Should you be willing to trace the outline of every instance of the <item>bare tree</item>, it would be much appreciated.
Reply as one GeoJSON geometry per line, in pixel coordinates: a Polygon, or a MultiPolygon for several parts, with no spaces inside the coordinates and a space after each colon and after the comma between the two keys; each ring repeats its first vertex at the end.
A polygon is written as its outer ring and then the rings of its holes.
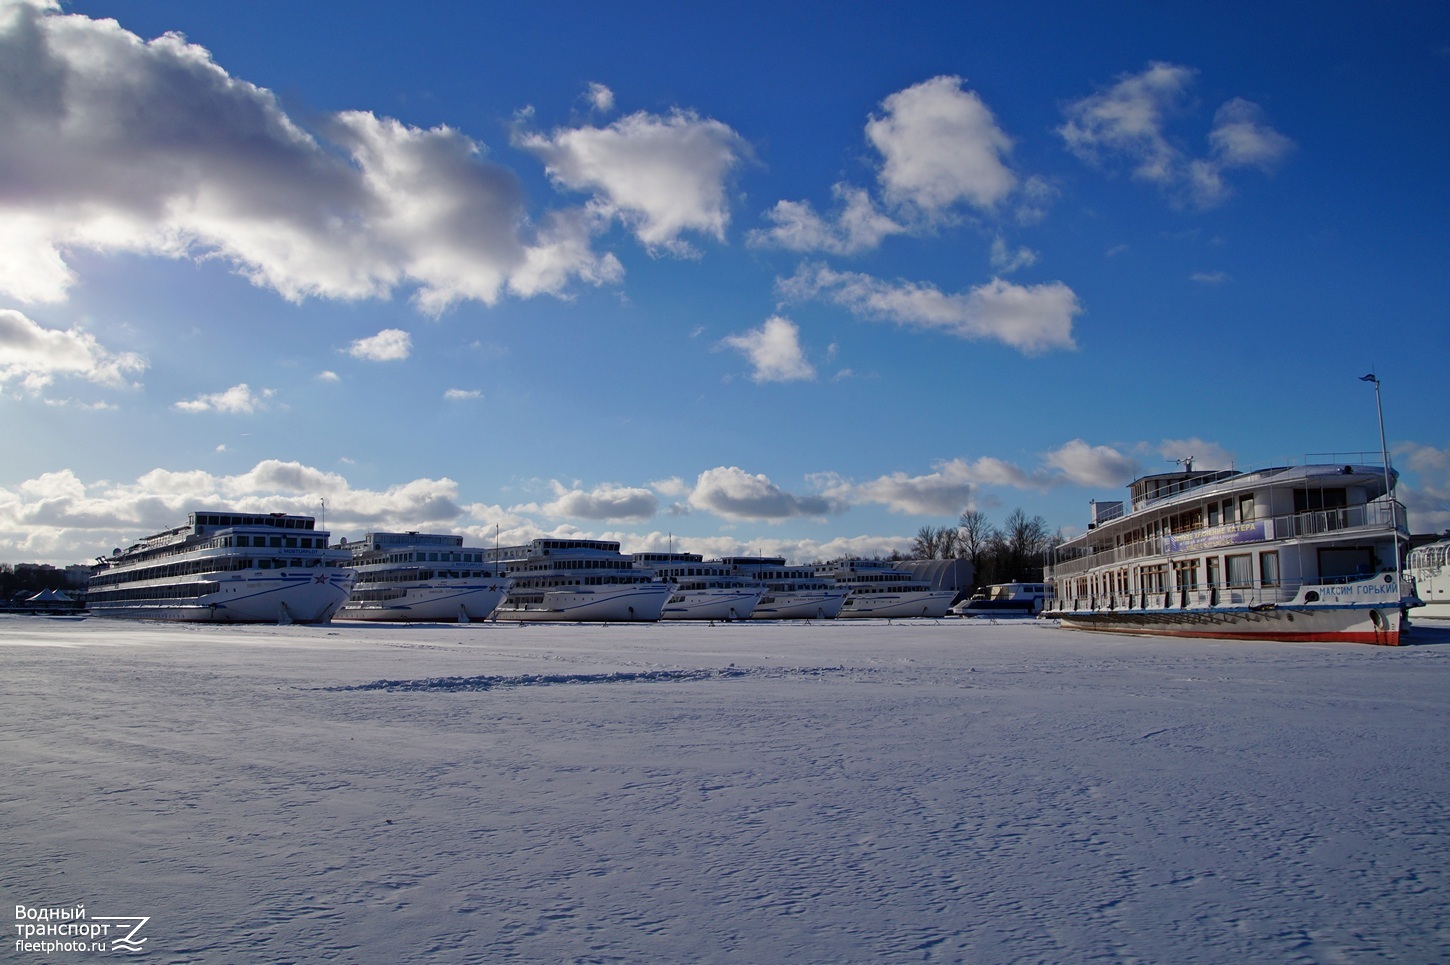
{"type": "Polygon", "coordinates": [[[1010,581],[1033,581],[1040,578],[1044,557],[1052,542],[1052,536],[1044,519],[1040,516],[1029,517],[1018,507],[1005,521],[1002,533],[1002,548],[1004,555],[1002,571],[1010,581]]]}
{"type": "Polygon", "coordinates": [[[958,546],[958,535],[955,529],[945,526],[939,527],[923,526],[914,539],[910,558],[927,560],[934,559],[949,559],[956,558],[958,546]]]}

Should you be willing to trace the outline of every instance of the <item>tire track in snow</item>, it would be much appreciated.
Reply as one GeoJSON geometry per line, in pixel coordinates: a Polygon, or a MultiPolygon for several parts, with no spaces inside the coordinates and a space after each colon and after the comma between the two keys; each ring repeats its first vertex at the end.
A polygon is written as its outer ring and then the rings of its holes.
{"type": "Polygon", "coordinates": [[[385,679],[359,684],[312,688],[307,689],[331,692],[369,691],[406,692],[439,692],[480,691],[556,685],[691,682],[741,678],[766,679],[839,676],[860,673],[843,667],[811,668],[742,668],[731,666],[726,668],[632,671],[600,673],[579,673],[457,676],[414,679],[385,679]]]}

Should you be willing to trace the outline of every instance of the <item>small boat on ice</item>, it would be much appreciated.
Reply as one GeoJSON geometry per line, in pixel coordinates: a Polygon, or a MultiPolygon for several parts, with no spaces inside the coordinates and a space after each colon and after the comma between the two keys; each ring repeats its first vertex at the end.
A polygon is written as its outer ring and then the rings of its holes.
{"type": "Polygon", "coordinates": [[[973,595],[970,599],[954,605],[950,612],[963,617],[988,616],[1036,616],[1043,608],[1046,597],[1046,585],[1042,583],[1007,583],[988,586],[985,591],[973,595]]]}

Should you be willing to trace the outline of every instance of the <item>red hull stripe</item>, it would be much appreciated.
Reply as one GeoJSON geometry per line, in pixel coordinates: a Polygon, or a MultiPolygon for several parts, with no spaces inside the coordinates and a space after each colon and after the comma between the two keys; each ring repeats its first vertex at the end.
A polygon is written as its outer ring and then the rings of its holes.
{"type": "Polygon", "coordinates": [[[1234,632],[1207,630],[1181,630],[1162,628],[1146,628],[1106,625],[1091,625],[1084,623],[1073,623],[1065,620],[1061,623],[1065,628],[1089,631],[1139,635],[1198,638],[1306,642],[1358,643],[1389,646],[1399,646],[1399,631],[1320,631],[1272,631],[1234,632]]]}

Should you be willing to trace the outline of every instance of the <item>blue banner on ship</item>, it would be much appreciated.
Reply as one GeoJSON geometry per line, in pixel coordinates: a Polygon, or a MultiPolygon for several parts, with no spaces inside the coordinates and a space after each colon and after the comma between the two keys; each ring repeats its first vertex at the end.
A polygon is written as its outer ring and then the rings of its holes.
{"type": "Polygon", "coordinates": [[[1237,544],[1262,541],[1266,539],[1266,520],[1225,524],[1181,534],[1167,534],[1163,537],[1165,554],[1181,553],[1237,544]]]}

